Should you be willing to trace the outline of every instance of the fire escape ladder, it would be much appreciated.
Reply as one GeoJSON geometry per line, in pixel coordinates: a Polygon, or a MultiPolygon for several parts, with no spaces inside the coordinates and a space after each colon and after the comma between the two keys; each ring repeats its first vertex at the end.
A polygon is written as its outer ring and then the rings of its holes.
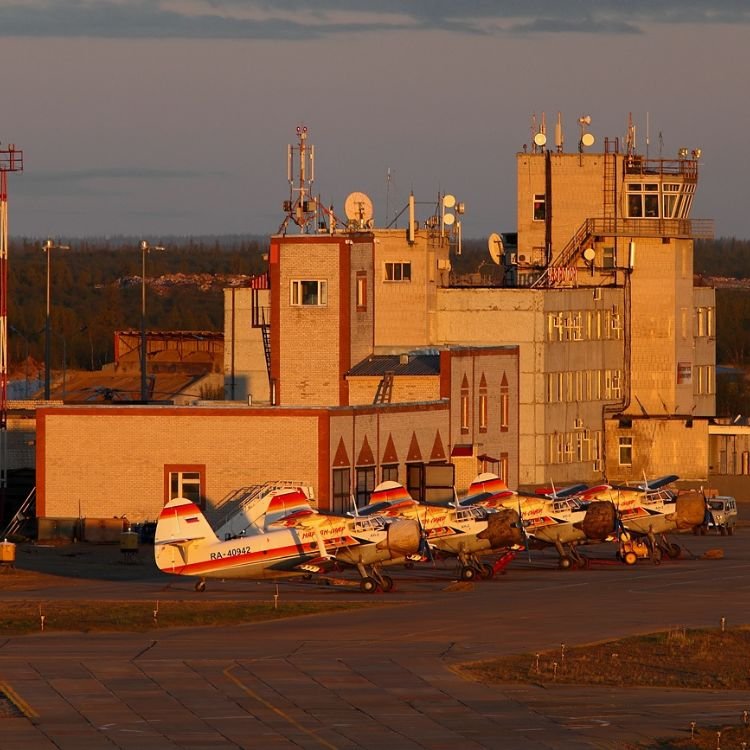
{"type": "Polygon", "coordinates": [[[392,398],[392,394],[394,371],[387,371],[379,383],[377,389],[373,402],[374,404],[383,403],[390,403],[392,398]]]}
{"type": "Polygon", "coordinates": [[[269,382],[271,382],[271,359],[270,324],[264,322],[260,325],[263,342],[264,352],[269,382]]]}
{"type": "Polygon", "coordinates": [[[604,157],[603,206],[603,215],[605,219],[611,219],[616,217],[616,173],[617,157],[616,153],[605,152],[604,157]]]}

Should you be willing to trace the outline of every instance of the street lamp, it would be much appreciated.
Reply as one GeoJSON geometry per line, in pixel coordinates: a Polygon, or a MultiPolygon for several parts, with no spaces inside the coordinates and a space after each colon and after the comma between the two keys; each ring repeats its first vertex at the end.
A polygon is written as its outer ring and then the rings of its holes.
{"type": "Polygon", "coordinates": [[[150,250],[164,250],[164,247],[151,245],[145,240],[140,241],[140,247],[142,254],[142,294],[141,317],[140,340],[140,358],[141,380],[141,402],[148,402],[147,381],[147,362],[146,339],[146,256],[150,250]]]}
{"type": "Polygon", "coordinates": [[[51,264],[51,253],[53,249],[70,249],[70,246],[57,244],[52,239],[48,239],[42,244],[42,248],[46,254],[46,310],[45,333],[45,399],[50,400],[51,351],[51,303],[50,286],[51,276],[50,272],[51,264]]]}
{"type": "Polygon", "coordinates": [[[25,375],[24,400],[27,400],[29,396],[29,341],[26,335],[14,326],[9,324],[10,331],[20,336],[24,340],[25,348],[25,363],[24,365],[25,375]]]}

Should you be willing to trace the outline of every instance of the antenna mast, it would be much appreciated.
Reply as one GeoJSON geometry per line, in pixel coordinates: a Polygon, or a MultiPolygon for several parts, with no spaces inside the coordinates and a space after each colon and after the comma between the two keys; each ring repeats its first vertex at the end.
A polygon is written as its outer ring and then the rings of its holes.
{"type": "Polygon", "coordinates": [[[0,148],[0,521],[3,520],[7,488],[7,399],[8,365],[8,328],[7,315],[8,303],[7,270],[8,227],[7,216],[7,172],[23,171],[23,153],[10,143],[6,148],[0,148]]]}
{"type": "Polygon", "coordinates": [[[290,220],[299,226],[302,233],[308,232],[317,214],[317,202],[312,196],[312,185],[314,181],[314,146],[307,144],[307,128],[304,124],[296,127],[298,142],[296,146],[289,144],[287,154],[287,178],[290,188],[290,200],[284,201],[283,209],[287,215],[280,229],[285,229],[290,220]],[[297,173],[296,180],[294,173],[294,159],[295,151],[298,158],[297,173]]]}

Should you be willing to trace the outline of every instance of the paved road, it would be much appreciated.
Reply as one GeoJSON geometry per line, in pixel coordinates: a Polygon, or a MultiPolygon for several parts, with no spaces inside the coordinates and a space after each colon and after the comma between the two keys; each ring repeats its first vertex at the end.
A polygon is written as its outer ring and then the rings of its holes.
{"type": "MultiPolygon", "coordinates": [[[[750,692],[693,691],[520,685],[490,687],[462,679],[451,669],[457,664],[505,653],[531,652],[675,626],[732,625],[750,622],[750,531],[743,528],[735,537],[686,537],[681,540],[696,556],[656,565],[643,561],[631,568],[613,564],[610,558],[581,571],[557,571],[552,555],[536,555],[533,562],[517,559],[504,576],[474,584],[455,584],[449,568],[398,573],[395,592],[375,595],[386,607],[220,629],[155,630],[146,634],[60,634],[49,632],[0,640],[0,690],[27,711],[27,716],[0,718],[0,749],[42,749],[283,748],[462,749],[499,748],[513,750],[615,748],[660,736],[688,733],[691,720],[700,724],[737,723],[750,704],[750,692]],[[724,558],[717,560],[699,558],[708,548],[723,548],[724,558]]],[[[0,577],[0,608],[19,600],[86,599],[255,599],[273,602],[275,583],[213,582],[204,594],[195,593],[189,581],[156,573],[148,561],[124,566],[115,550],[77,547],[69,551],[19,548],[18,572],[0,577]],[[61,577],[26,573],[52,569],[65,574],[61,577]]],[[[354,587],[285,583],[278,586],[279,599],[346,599],[361,596],[354,587]]]]}

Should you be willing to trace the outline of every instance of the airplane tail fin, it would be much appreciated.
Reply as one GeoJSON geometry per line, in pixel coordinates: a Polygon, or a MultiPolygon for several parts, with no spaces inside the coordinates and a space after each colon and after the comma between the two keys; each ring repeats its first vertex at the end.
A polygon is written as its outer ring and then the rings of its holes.
{"type": "Polygon", "coordinates": [[[155,560],[159,568],[168,572],[176,572],[188,562],[188,549],[204,543],[215,543],[219,541],[199,507],[186,498],[179,497],[171,500],[164,506],[157,521],[154,544],[155,560]]]}
{"type": "Polygon", "coordinates": [[[155,544],[176,544],[204,539],[214,542],[218,541],[215,533],[198,506],[186,498],[180,497],[171,500],[164,506],[158,518],[155,536],[155,544]]]}

